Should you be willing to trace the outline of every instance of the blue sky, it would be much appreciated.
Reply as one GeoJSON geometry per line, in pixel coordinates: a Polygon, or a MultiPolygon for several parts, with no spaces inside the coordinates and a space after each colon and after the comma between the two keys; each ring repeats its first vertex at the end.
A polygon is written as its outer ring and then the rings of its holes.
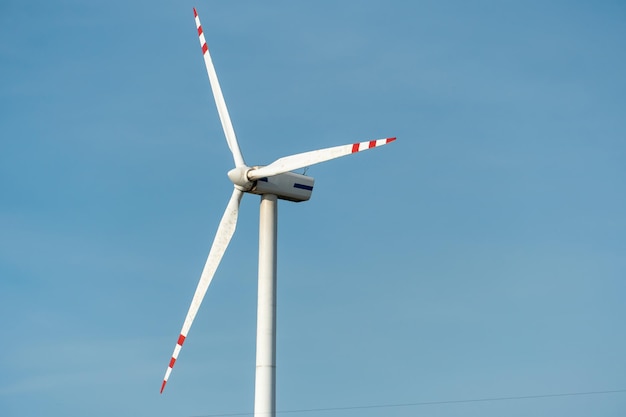
{"type": "MultiPolygon", "coordinates": [[[[232,2],[145,1],[84,3],[75,0],[19,2],[8,0],[0,4],[0,192],[0,309],[2,328],[0,414],[4,416],[195,416],[252,411],[253,396],[258,222],[258,196],[244,195],[237,231],[207,295],[164,394],[159,396],[160,383],[232,186],[225,175],[232,163],[215,109],[196,34],[191,7],[197,6],[244,157],[250,164],[264,164],[291,153],[395,135],[395,144],[309,168],[317,186],[310,202],[279,204],[278,313],[278,410],[357,406],[626,389],[626,333],[626,213],[626,7],[623,2],[404,1],[232,2]]],[[[626,410],[626,394],[309,413],[327,416],[622,416],[626,410]]]]}

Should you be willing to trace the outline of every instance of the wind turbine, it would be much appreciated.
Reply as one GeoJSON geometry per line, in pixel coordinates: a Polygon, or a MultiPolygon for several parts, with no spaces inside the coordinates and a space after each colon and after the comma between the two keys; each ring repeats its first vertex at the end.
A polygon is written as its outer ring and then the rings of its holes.
{"type": "Polygon", "coordinates": [[[281,158],[266,166],[247,166],[243,159],[210,55],[198,14],[194,7],[194,15],[205,64],[220,119],[235,165],[227,174],[235,186],[218,228],[205,265],[161,386],[162,393],[208,287],[235,231],[240,202],[244,193],[261,195],[260,214],[257,324],[256,373],[255,380],[255,416],[275,416],[276,316],[276,255],[277,199],[300,202],[309,200],[313,189],[314,179],[291,171],[354,153],[381,146],[394,141],[396,137],[361,142],[301,153],[281,158]]]}

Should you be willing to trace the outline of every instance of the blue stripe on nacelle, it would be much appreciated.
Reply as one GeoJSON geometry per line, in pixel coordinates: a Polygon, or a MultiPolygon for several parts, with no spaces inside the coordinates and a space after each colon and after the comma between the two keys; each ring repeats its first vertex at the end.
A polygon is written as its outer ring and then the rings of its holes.
{"type": "Polygon", "coordinates": [[[314,187],[306,185],[297,183],[294,183],[294,188],[304,189],[305,190],[312,191],[314,187]]]}

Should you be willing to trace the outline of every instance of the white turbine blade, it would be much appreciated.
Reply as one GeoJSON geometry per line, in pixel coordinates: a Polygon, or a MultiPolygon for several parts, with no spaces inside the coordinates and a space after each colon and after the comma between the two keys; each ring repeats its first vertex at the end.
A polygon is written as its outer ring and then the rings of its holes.
{"type": "Polygon", "coordinates": [[[186,317],[171,359],[165,374],[161,389],[162,393],[184,342],[194,319],[216,270],[232,237],[235,230],[238,216],[239,206],[243,192],[234,187],[234,190],[217,230],[216,234],[205,265],[186,317]]]}
{"type": "Polygon", "coordinates": [[[384,145],[394,141],[397,138],[393,137],[357,143],[306,152],[281,158],[268,165],[249,171],[248,176],[249,180],[257,180],[261,178],[268,177],[291,171],[316,164],[347,155],[384,145]]]}
{"type": "Polygon", "coordinates": [[[233,156],[236,167],[245,166],[244,160],[240,150],[224,99],[217,76],[208,48],[202,28],[199,17],[195,8],[194,10],[195,21],[206,67],[221,123],[226,137],[227,142],[233,156]]]}

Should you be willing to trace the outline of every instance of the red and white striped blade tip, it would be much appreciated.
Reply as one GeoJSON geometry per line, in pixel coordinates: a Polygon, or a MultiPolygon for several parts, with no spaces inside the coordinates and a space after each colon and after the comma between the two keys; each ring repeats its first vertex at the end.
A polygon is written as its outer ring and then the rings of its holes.
{"type": "Polygon", "coordinates": [[[180,334],[173,354],[171,358],[163,380],[161,388],[160,393],[162,393],[168,380],[177,359],[179,353],[186,338],[183,334],[180,334]]]}
{"type": "Polygon", "coordinates": [[[388,138],[368,141],[364,142],[354,143],[352,146],[352,153],[354,153],[370,149],[390,143],[396,140],[396,137],[392,137],[388,138]]]}

